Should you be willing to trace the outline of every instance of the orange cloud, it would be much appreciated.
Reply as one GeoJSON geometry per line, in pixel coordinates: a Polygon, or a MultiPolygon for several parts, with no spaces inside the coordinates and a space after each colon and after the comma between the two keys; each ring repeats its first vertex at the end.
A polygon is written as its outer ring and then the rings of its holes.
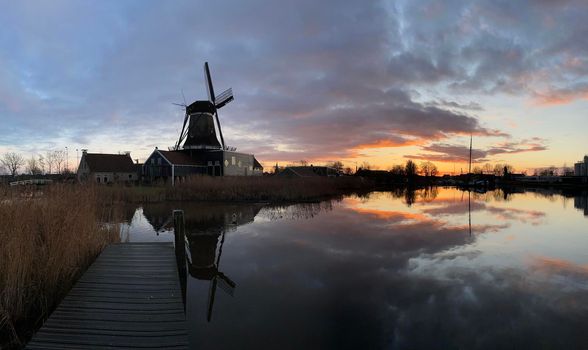
{"type": "Polygon", "coordinates": [[[417,139],[413,140],[407,139],[392,140],[388,139],[381,139],[371,143],[367,143],[358,145],[353,148],[358,150],[362,149],[383,148],[401,147],[417,145],[423,145],[426,141],[422,139],[417,139]]]}
{"type": "Polygon", "coordinates": [[[534,103],[535,105],[544,106],[551,106],[558,105],[567,104],[579,99],[588,99],[588,86],[577,89],[563,89],[551,91],[541,94],[535,94],[534,103]]]}
{"type": "Polygon", "coordinates": [[[581,275],[588,276],[588,265],[578,265],[566,260],[554,258],[540,256],[538,257],[533,257],[531,262],[531,266],[536,270],[544,273],[548,275],[581,275]]]}
{"type": "Polygon", "coordinates": [[[386,220],[405,221],[416,221],[420,222],[431,221],[431,219],[425,215],[414,213],[376,209],[352,207],[350,209],[357,213],[369,215],[374,217],[378,219],[386,220]]]}

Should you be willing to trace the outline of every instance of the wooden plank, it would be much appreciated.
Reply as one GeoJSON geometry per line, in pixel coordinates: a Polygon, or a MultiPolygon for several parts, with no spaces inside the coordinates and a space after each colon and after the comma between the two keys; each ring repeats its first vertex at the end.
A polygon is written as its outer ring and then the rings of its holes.
{"type": "Polygon", "coordinates": [[[173,245],[169,243],[126,243],[109,245],[80,279],[39,331],[27,345],[29,349],[96,349],[155,348],[188,349],[187,329],[173,245]]]}
{"type": "Polygon", "coordinates": [[[94,312],[90,315],[80,318],[78,311],[62,311],[52,314],[50,319],[57,318],[64,320],[86,320],[109,321],[132,322],[148,322],[159,321],[163,322],[180,321],[185,321],[185,317],[183,312],[180,313],[176,312],[169,313],[155,312],[156,313],[144,312],[140,313],[136,312],[128,312],[124,313],[120,312],[94,312]]]}
{"type": "Polygon", "coordinates": [[[70,320],[52,319],[46,323],[46,326],[50,328],[59,328],[84,329],[107,330],[134,330],[138,328],[145,332],[158,331],[169,331],[181,329],[183,325],[181,321],[176,321],[162,322],[155,324],[152,322],[141,322],[139,323],[135,322],[113,321],[89,320],[70,320]]]}

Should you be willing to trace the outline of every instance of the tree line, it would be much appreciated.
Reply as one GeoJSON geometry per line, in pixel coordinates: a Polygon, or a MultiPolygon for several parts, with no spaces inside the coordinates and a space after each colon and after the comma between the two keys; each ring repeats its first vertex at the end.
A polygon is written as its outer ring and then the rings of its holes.
{"type": "MultiPolygon", "coordinates": [[[[415,177],[418,175],[426,177],[435,177],[439,175],[439,171],[437,165],[430,161],[424,161],[418,164],[412,160],[407,160],[406,164],[400,164],[394,165],[388,169],[391,175],[399,177],[415,177]]],[[[515,169],[512,165],[505,163],[499,163],[493,164],[487,163],[482,165],[477,165],[472,169],[472,173],[478,175],[488,175],[503,176],[514,173],[515,169]]],[[[325,166],[333,168],[342,174],[351,175],[357,172],[368,170],[376,170],[367,162],[363,161],[355,171],[350,167],[345,167],[344,163],[340,161],[333,161],[325,164],[325,166]]],[[[307,160],[301,160],[294,163],[295,166],[311,166],[307,160]]],[[[277,167],[277,163],[273,173],[277,173],[284,169],[284,167],[277,167]]],[[[553,167],[543,171],[553,173],[553,167]]]]}
{"type": "Polygon", "coordinates": [[[66,160],[66,152],[58,149],[53,151],[47,151],[44,155],[42,154],[32,155],[29,159],[20,154],[15,152],[9,152],[5,153],[0,156],[0,164],[4,171],[13,176],[21,174],[37,175],[48,174],[61,174],[66,173],[70,170],[65,168],[66,160]]]}

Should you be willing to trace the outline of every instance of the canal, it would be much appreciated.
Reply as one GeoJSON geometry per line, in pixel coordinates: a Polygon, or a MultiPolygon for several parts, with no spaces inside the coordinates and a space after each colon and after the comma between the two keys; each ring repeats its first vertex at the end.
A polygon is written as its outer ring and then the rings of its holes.
{"type": "Polygon", "coordinates": [[[184,203],[147,204],[130,210],[122,241],[173,241],[172,209],[184,209],[189,250],[186,305],[191,347],[201,349],[248,349],[271,348],[294,349],[369,349],[588,348],[588,208],[586,194],[559,195],[548,191],[505,194],[501,191],[478,193],[451,188],[434,188],[414,191],[373,192],[365,196],[350,196],[320,203],[277,206],[262,204],[184,203]]]}

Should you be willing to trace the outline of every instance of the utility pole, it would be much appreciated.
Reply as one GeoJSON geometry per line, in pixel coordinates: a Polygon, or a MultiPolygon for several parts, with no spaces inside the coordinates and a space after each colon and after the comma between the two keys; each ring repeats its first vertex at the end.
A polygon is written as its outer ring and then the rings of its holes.
{"type": "Polygon", "coordinates": [[[69,173],[68,155],[68,148],[66,145],[65,149],[66,153],[66,169],[69,173]]]}

